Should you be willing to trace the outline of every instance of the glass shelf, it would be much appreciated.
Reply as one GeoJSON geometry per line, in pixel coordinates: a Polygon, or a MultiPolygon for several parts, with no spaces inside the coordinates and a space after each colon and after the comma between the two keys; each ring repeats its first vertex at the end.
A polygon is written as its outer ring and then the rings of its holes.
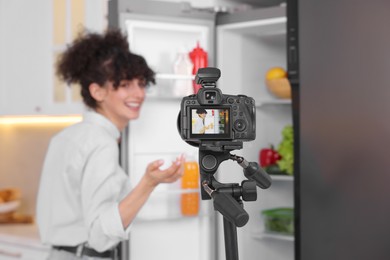
{"type": "Polygon", "coordinates": [[[219,26],[219,29],[227,30],[238,33],[243,35],[254,36],[260,37],[270,35],[280,35],[278,34],[285,35],[286,33],[286,27],[287,17],[274,17],[276,18],[265,19],[238,23],[222,25],[219,26]]]}
{"type": "Polygon", "coordinates": [[[262,233],[258,232],[260,233],[253,233],[252,236],[253,238],[258,239],[271,239],[284,241],[288,241],[292,242],[295,240],[293,235],[289,235],[273,233],[261,232],[262,233]]]}
{"type": "Polygon", "coordinates": [[[275,181],[289,181],[293,182],[294,180],[294,176],[282,175],[274,175],[270,174],[271,179],[275,181]]]}
{"type": "Polygon", "coordinates": [[[156,84],[152,85],[147,88],[146,93],[147,99],[154,101],[170,101],[181,100],[184,96],[183,92],[178,92],[182,94],[178,94],[175,90],[176,86],[183,87],[190,90],[184,92],[188,94],[186,95],[192,94],[192,81],[196,77],[193,75],[185,75],[157,73],[155,76],[156,80],[156,84]]]}
{"type": "Polygon", "coordinates": [[[267,105],[291,105],[292,103],[291,99],[286,99],[268,98],[262,98],[260,99],[256,99],[256,107],[259,107],[257,108],[267,105]]]}

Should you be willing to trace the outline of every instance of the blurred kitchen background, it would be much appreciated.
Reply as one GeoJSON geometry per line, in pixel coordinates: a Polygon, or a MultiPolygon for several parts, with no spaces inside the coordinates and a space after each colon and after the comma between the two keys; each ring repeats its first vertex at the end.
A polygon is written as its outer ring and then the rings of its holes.
{"type": "MultiPolygon", "coordinates": [[[[255,98],[258,103],[258,137],[245,152],[237,151],[253,161],[259,162],[260,149],[269,147],[271,143],[276,147],[281,141],[283,127],[292,124],[291,97],[278,98],[267,89],[264,82],[267,71],[274,66],[286,69],[286,4],[279,0],[251,1],[131,1],[97,0],[10,1],[0,0],[0,7],[0,115],[0,189],[14,194],[14,199],[3,204],[4,211],[0,226],[0,258],[44,259],[49,247],[40,243],[34,220],[35,216],[36,197],[42,164],[50,138],[65,127],[79,121],[84,110],[77,86],[68,86],[56,79],[54,65],[57,57],[83,28],[100,33],[108,27],[119,28],[128,34],[131,50],[144,56],[157,74],[157,84],[149,89],[140,120],[131,123],[122,138],[122,165],[129,172],[133,182],[138,182],[148,162],[162,158],[168,162],[181,153],[186,153],[189,163],[188,175],[177,183],[158,187],[134,224],[130,241],[122,244],[122,259],[225,259],[223,231],[219,225],[222,219],[214,213],[211,201],[199,201],[199,175],[197,161],[197,149],[182,141],[177,131],[176,122],[182,96],[193,94],[197,86],[193,83],[194,73],[200,67],[219,66],[223,74],[219,82],[223,92],[229,94],[246,94],[255,98]],[[269,120],[273,121],[272,125],[261,123],[269,120]],[[252,62],[252,66],[244,66],[248,62],[252,62]],[[242,47],[233,48],[234,44],[242,47]]],[[[239,230],[240,253],[246,259],[257,254],[256,246],[263,239],[264,227],[261,210],[281,206],[293,208],[293,176],[280,176],[280,183],[275,186],[275,192],[279,194],[275,200],[261,197],[253,206],[245,206],[251,216],[251,221],[244,230],[239,230]]],[[[270,238],[280,240],[268,254],[281,251],[278,259],[294,258],[293,230],[286,234],[269,234],[270,238]]],[[[221,168],[220,182],[240,182],[244,179],[239,166],[226,162],[227,166],[221,168]]],[[[290,215],[289,226],[294,224],[290,215]]]]}
{"type": "MultiPolygon", "coordinates": [[[[176,122],[182,97],[196,92],[197,87],[193,81],[195,69],[206,66],[216,66],[222,71],[217,85],[226,94],[253,96],[256,102],[256,141],[243,143],[245,148],[235,153],[260,164],[271,174],[273,181],[271,188],[264,190],[258,189],[257,201],[243,203],[251,219],[247,225],[237,230],[240,259],[298,260],[347,259],[389,259],[390,211],[386,151],[389,127],[383,117],[389,109],[388,70],[390,37],[388,32],[390,1],[352,1],[272,0],[168,0],[164,1],[140,0],[50,0],[44,1],[0,0],[0,259],[46,259],[49,247],[40,243],[35,220],[36,197],[43,161],[50,138],[64,128],[79,121],[85,109],[81,101],[78,86],[68,86],[56,78],[54,68],[56,58],[83,29],[100,32],[108,28],[118,28],[127,33],[131,51],[143,55],[156,73],[157,84],[149,88],[140,119],[130,123],[123,135],[121,145],[121,162],[135,184],[141,176],[148,162],[157,159],[171,160],[183,152],[188,156],[186,175],[176,183],[158,187],[133,224],[129,242],[122,243],[121,259],[158,259],[225,260],[225,249],[221,215],[214,212],[211,201],[199,200],[197,149],[182,141],[177,131],[176,122]]],[[[239,166],[232,161],[221,163],[216,177],[222,183],[239,183],[245,179],[239,166]]]]}

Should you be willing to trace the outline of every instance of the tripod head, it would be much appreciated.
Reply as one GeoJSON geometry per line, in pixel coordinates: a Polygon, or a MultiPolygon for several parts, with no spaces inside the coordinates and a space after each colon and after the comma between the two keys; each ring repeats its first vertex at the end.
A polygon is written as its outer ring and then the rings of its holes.
{"type": "Polygon", "coordinates": [[[242,142],[224,142],[222,141],[217,143],[213,142],[202,142],[199,147],[199,161],[202,187],[201,194],[203,200],[213,199],[214,203],[214,209],[221,213],[225,217],[236,226],[241,227],[245,225],[249,220],[249,216],[242,206],[242,200],[247,201],[255,201],[257,198],[256,186],[266,190],[271,184],[271,179],[267,173],[254,162],[248,162],[242,157],[230,154],[231,151],[242,147],[242,142]],[[243,169],[244,175],[248,180],[242,182],[241,186],[236,183],[224,184],[217,181],[213,176],[222,162],[229,159],[236,161],[243,169]]]}

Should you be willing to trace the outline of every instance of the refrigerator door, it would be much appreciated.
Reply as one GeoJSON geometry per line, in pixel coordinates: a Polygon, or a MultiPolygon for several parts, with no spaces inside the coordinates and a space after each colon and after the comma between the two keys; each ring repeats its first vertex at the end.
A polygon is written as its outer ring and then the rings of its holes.
{"type": "Polygon", "coordinates": [[[300,0],[298,4],[300,65],[300,133],[299,137],[300,153],[296,158],[300,164],[299,179],[299,197],[300,219],[299,223],[300,237],[298,244],[298,259],[306,260],[339,259],[347,260],[358,259],[389,259],[390,253],[388,242],[390,238],[390,191],[389,186],[390,180],[388,151],[390,136],[390,123],[385,116],[390,110],[389,72],[390,68],[390,34],[387,27],[390,22],[390,1],[322,1],[300,0]]]}

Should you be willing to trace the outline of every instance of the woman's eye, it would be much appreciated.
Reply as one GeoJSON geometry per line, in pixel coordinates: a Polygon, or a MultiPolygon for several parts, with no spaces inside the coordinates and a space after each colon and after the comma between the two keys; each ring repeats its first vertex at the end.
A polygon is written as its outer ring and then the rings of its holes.
{"type": "Polygon", "coordinates": [[[119,87],[126,88],[130,87],[130,84],[126,83],[123,83],[119,85],[121,86],[119,87]]]}
{"type": "Polygon", "coordinates": [[[135,82],[121,83],[120,86],[122,88],[132,88],[130,87],[138,85],[138,87],[142,88],[146,88],[147,84],[146,86],[146,81],[137,80],[139,81],[135,82]]]}

